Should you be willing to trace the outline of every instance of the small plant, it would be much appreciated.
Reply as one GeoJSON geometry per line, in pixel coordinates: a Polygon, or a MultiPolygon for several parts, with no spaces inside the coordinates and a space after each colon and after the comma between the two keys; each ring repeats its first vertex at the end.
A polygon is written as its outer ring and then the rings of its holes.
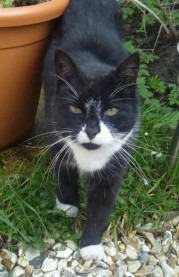
{"type": "Polygon", "coordinates": [[[13,7],[13,0],[4,0],[0,1],[0,6],[4,7],[2,8],[13,7]]]}
{"type": "Polygon", "coordinates": [[[162,80],[161,80],[159,76],[155,75],[156,76],[151,76],[149,79],[149,85],[153,91],[155,91],[157,93],[161,94],[165,92],[166,90],[166,86],[162,80]]]}
{"type": "Polygon", "coordinates": [[[2,7],[6,8],[7,7],[16,7],[25,6],[34,5],[39,3],[49,1],[47,0],[2,0],[1,2],[0,0],[0,5],[1,3],[2,7]]]}
{"type": "MultiPolygon", "coordinates": [[[[139,14],[140,13],[142,17],[141,23],[138,32],[146,32],[146,26],[154,26],[157,22],[159,23],[161,28],[163,28],[166,33],[167,37],[168,38],[175,37],[175,39],[179,39],[179,33],[177,30],[177,22],[179,22],[179,16],[176,1],[166,0],[162,1],[158,0],[146,1],[148,0],[125,0],[121,2],[123,3],[124,19],[128,19],[130,16],[135,14],[135,13],[139,14]]],[[[159,31],[160,33],[160,28],[159,31]]]]}
{"type": "Polygon", "coordinates": [[[178,86],[175,84],[169,84],[168,87],[170,91],[169,92],[167,96],[168,98],[168,100],[171,106],[174,105],[175,105],[179,106],[179,86],[178,86]]]}

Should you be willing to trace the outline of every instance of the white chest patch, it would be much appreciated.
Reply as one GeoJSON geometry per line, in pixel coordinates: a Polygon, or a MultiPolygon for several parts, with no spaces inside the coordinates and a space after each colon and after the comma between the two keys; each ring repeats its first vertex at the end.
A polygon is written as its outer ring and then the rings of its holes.
{"type": "Polygon", "coordinates": [[[118,152],[127,141],[133,133],[133,129],[122,139],[117,139],[113,137],[110,131],[105,124],[101,122],[100,126],[101,130],[99,134],[97,134],[93,140],[90,140],[84,130],[86,128],[82,128],[82,129],[79,133],[77,138],[77,142],[72,142],[69,138],[67,141],[74,155],[75,160],[80,171],[80,172],[89,173],[100,170],[107,164],[115,153],[118,152]],[[95,150],[88,150],[81,145],[81,144],[85,143],[89,143],[91,142],[101,146],[99,148],[95,150]]]}

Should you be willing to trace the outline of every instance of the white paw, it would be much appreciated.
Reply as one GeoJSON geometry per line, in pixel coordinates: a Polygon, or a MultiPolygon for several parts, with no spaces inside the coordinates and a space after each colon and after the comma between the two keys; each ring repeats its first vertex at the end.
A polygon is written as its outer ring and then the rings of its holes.
{"type": "Polygon", "coordinates": [[[97,244],[99,245],[92,245],[81,248],[80,251],[81,257],[85,260],[92,260],[90,259],[97,260],[101,260],[105,258],[104,248],[103,248],[102,244],[97,244]]]}
{"type": "Polygon", "coordinates": [[[77,217],[78,212],[78,208],[72,205],[66,204],[61,203],[56,197],[56,208],[61,210],[65,212],[66,214],[66,216],[71,217],[75,217],[73,218],[77,217]]]}

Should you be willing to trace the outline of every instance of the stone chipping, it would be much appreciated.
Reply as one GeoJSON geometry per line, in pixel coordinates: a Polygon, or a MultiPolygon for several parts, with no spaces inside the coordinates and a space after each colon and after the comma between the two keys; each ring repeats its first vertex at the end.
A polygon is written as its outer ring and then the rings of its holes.
{"type": "Polygon", "coordinates": [[[81,259],[77,246],[73,241],[69,240],[61,243],[53,239],[44,239],[44,242],[46,251],[42,253],[33,247],[26,248],[20,243],[17,253],[11,252],[5,248],[0,251],[0,277],[43,277],[114,277],[179,277],[179,217],[176,218],[167,224],[159,226],[157,230],[152,227],[152,224],[148,224],[142,227],[138,227],[132,232],[126,236],[122,236],[116,244],[112,241],[110,237],[104,236],[103,242],[106,256],[103,261],[99,261],[89,260],[85,261],[81,259]]]}

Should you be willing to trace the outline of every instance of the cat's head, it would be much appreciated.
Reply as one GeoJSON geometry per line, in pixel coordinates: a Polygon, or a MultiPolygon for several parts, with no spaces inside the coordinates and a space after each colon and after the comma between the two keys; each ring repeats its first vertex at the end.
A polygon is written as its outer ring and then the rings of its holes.
{"type": "Polygon", "coordinates": [[[116,69],[111,69],[106,75],[100,74],[95,78],[86,77],[85,75],[67,54],[60,50],[58,50],[55,57],[57,82],[56,92],[53,103],[53,122],[55,122],[55,129],[61,131],[61,135],[68,137],[68,141],[75,143],[86,149],[91,151],[107,145],[112,144],[115,139],[124,140],[125,138],[133,129],[136,123],[138,115],[138,100],[136,90],[136,81],[139,64],[139,59],[138,54],[133,54],[126,58],[116,69]]]}

